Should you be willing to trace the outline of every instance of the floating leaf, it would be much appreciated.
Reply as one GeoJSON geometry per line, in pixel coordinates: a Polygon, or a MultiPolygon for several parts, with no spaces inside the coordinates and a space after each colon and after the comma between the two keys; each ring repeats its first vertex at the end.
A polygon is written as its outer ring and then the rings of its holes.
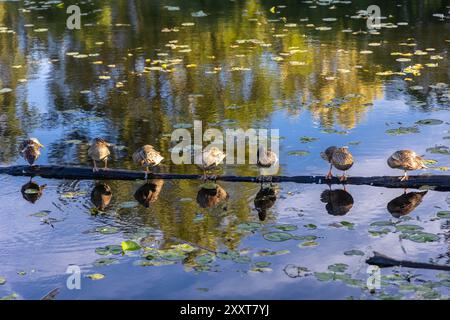
{"type": "Polygon", "coordinates": [[[99,259],[98,258],[95,262],[94,260],[94,266],[99,267],[106,266],[119,263],[118,262],[118,260],[114,258],[103,258],[99,259]]]}
{"type": "Polygon", "coordinates": [[[100,280],[104,278],[105,277],[104,275],[99,273],[94,273],[96,274],[91,274],[87,275],[88,279],[89,277],[90,279],[95,281],[96,280],[100,280]]]}
{"type": "Polygon", "coordinates": [[[340,273],[344,272],[348,269],[348,265],[343,263],[336,263],[327,267],[328,270],[331,271],[338,273],[340,273]]]}
{"type": "Polygon", "coordinates": [[[334,280],[334,275],[333,273],[325,272],[315,272],[314,275],[315,276],[317,280],[325,282],[325,281],[329,281],[334,280]]]}
{"type": "Polygon", "coordinates": [[[255,254],[257,256],[276,256],[289,254],[290,252],[289,250],[285,250],[273,251],[266,249],[267,250],[262,250],[255,254]]]}
{"type": "Polygon", "coordinates": [[[396,226],[396,230],[402,232],[415,232],[413,231],[423,230],[423,227],[417,225],[413,225],[405,224],[403,225],[398,225],[396,226]]]}
{"type": "Polygon", "coordinates": [[[269,241],[278,242],[286,241],[292,239],[292,235],[288,233],[284,232],[271,232],[263,235],[264,239],[269,241]]]}
{"type": "Polygon", "coordinates": [[[434,242],[439,241],[440,237],[438,235],[430,233],[424,232],[414,232],[416,233],[410,232],[412,233],[403,233],[401,238],[406,239],[414,242],[421,243],[434,242]]]}
{"type": "Polygon", "coordinates": [[[309,247],[318,246],[319,244],[318,242],[314,241],[309,241],[299,244],[299,247],[309,247]]]}
{"type": "Polygon", "coordinates": [[[173,261],[178,261],[183,260],[186,258],[186,254],[184,252],[177,250],[172,249],[170,250],[166,250],[160,251],[160,257],[166,260],[173,261]]]}
{"type": "Polygon", "coordinates": [[[115,227],[105,226],[101,227],[98,227],[95,229],[97,233],[98,232],[102,234],[115,234],[119,232],[119,229],[115,227]]]}
{"type": "Polygon", "coordinates": [[[262,261],[258,262],[256,262],[255,265],[256,267],[261,268],[265,268],[270,266],[271,264],[270,262],[262,261]]]}
{"type": "Polygon", "coordinates": [[[121,244],[122,249],[124,252],[127,251],[136,251],[140,249],[141,249],[140,245],[133,241],[129,240],[127,241],[123,241],[121,244]]]}
{"type": "Polygon", "coordinates": [[[261,224],[256,222],[245,222],[247,223],[242,223],[237,226],[237,229],[241,231],[248,231],[253,232],[257,230],[261,227],[261,224]]]}
{"type": "Polygon", "coordinates": [[[304,136],[300,138],[300,142],[303,143],[309,143],[314,142],[320,139],[313,137],[311,137],[304,136]]]}
{"type": "Polygon", "coordinates": [[[450,149],[448,147],[444,146],[435,146],[437,147],[429,148],[425,151],[435,154],[450,155],[450,149]]]}
{"type": "Polygon", "coordinates": [[[420,130],[416,127],[401,127],[394,129],[390,129],[386,131],[387,134],[392,135],[403,135],[407,134],[420,133],[420,130]]]}
{"type": "Polygon", "coordinates": [[[441,120],[437,119],[424,119],[416,122],[415,123],[419,125],[439,125],[445,123],[441,120]]]}
{"type": "Polygon", "coordinates": [[[347,221],[341,221],[340,224],[345,227],[346,227],[350,230],[354,229],[355,224],[347,221]]]}
{"type": "Polygon", "coordinates": [[[0,277],[0,285],[3,285],[7,282],[5,277],[1,276],[0,277]]]}
{"type": "Polygon", "coordinates": [[[363,251],[359,250],[358,250],[352,249],[354,250],[349,250],[344,252],[344,255],[349,256],[363,256],[366,254],[363,251]]]}
{"type": "Polygon", "coordinates": [[[371,222],[370,226],[381,227],[390,226],[394,226],[395,224],[391,221],[376,221],[372,223],[371,222]]]}
{"type": "Polygon", "coordinates": [[[196,262],[201,265],[209,264],[210,263],[214,261],[214,256],[210,254],[203,254],[205,255],[201,255],[195,258],[195,262],[196,262]]]}
{"type": "Polygon", "coordinates": [[[315,224],[306,224],[308,225],[304,225],[304,227],[310,230],[314,230],[318,228],[317,227],[315,224]]]}
{"type": "Polygon", "coordinates": [[[311,153],[309,151],[303,150],[299,150],[297,151],[292,151],[288,152],[288,155],[291,156],[307,156],[311,153]]]}
{"type": "Polygon", "coordinates": [[[441,211],[437,213],[437,217],[439,217],[441,219],[450,219],[450,211],[441,211]]]}
{"type": "Polygon", "coordinates": [[[288,224],[284,225],[279,225],[275,226],[275,228],[283,231],[294,231],[298,229],[299,228],[295,225],[291,225],[288,224]]]}

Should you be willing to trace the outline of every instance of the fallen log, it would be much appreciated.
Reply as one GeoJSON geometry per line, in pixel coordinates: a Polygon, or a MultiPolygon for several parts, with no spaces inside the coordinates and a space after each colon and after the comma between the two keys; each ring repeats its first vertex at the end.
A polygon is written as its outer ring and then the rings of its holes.
{"type": "MultiPolygon", "coordinates": [[[[0,174],[5,174],[13,176],[22,176],[33,177],[37,176],[50,179],[89,180],[144,180],[145,178],[143,171],[137,171],[118,169],[101,169],[97,172],[93,172],[91,167],[75,167],[53,166],[45,165],[47,166],[22,166],[0,167],[0,174]]],[[[349,177],[345,184],[352,185],[366,185],[390,188],[405,188],[418,189],[422,187],[428,187],[436,191],[450,191],[450,175],[421,175],[419,176],[410,176],[409,181],[400,181],[398,177],[386,176],[364,177],[349,177]]],[[[336,176],[330,180],[326,180],[324,176],[273,176],[271,181],[275,183],[288,182],[292,182],[306,184],[342,184],[336,176]]],[[[193,180],[201,180],[203,176],[199,174],[175,174],[156,173],[148,175],[148,179],[159,179],[172,180],[176,179],[193,180]]],[[[257,177],[241,176],[217,176],[217,181],[261,183],[257,177]]]]}
{"type": "Polygon", "coordinates": [[[397,266],[408,268],[426,269],[435,270],[450,271],[450,265],[440,265],[428,263],[415,262],[403,260],[397,260],[384,255],[374,251],[374,256],[366,260],[366,264],[375,265],[381,268],[385,268],[397,266]]]}

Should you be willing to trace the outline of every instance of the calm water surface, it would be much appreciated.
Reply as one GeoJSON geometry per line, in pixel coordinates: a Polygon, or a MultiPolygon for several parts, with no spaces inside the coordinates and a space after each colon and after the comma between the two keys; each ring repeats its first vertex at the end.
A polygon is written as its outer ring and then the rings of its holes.
{"type": "MultiPolygon", "coordinates": [[[[176,128],[192,126],[194,120],[202,120],[205,128],[280,128],[280,173],[287,175],[325,174],[327,166],[318,153],[331,145],[348,145],[357,161],[349,174],[363,176],[400,174],[386,166],[386,158],[396,150],[409,147],[433,161],[427,174],[446,174],[449,158],[450,67],[448,63],[450,36],[449,1],[379,1],[384,23],[379,31],[369,33],[360,12],[376,1],[344,1],[325,6],[313,1],[280,1],[274,4],[261,1],[128,1],[83,1],[80,6],[83,13],[81,31],[66,30],[66,6],[56,1],[0,2],[0,165],[22,164],[16,145],[26,136],[36,136],[46,146],[38,164],[88,165],[87,142],[99,135],[114,143],[110,167],[136,169],[130,159],[135,148],[150,142],[170,158],[170,133],[176,128]],[[432,15],[445,14],[443,19],[432,15]]],[[[61,288],[60,299],[171,299],[259,298],[282,299],[448,299],[449,273],[408,269],[383,269],[381,289],[372,294],[366,289],[367,267],[365,260],[374,250],[395,258],[449,264],[449,194],[430,190],[415,209],[401,217],[393,208],[404,191],[364,186],[335,187],[331,192],[326,186],[287,184],[275,185],[277,199],[262,215],[255,207],[258,184],[219,183],[230,197],[209,208],[199,193],[201,182],[168,181],[158,187],[159,198],[147,208],[136,202],[133,196],[143,183],[106,181],[113,193],[105,214],[96,214],[91,196],[96,181],[59,181],[36,178],[34,182],[46,186],[39,200],[21,193],[22,186],[29,182],[27,178],[0,176],[0,278],[0,296],[37,300],[54,288],[61,288]],[[78,265],[82,271],[81,290],[67,290],[67,266],[78,265]],[[144,248],[124,254],[103,247],[133,240],[144,248]],[[92,273],[105,275],[100,281],[88,278],[92,273]]],[[[256,167],[249,165],[226,165],[223,174],[258,175],[256,167]]],[[[193,165],[176,166],[166,160],[159,171],[177,173],[199,173],[193,165]]],[[[420,196],[410,194],[409,202],[420,196]]]]}

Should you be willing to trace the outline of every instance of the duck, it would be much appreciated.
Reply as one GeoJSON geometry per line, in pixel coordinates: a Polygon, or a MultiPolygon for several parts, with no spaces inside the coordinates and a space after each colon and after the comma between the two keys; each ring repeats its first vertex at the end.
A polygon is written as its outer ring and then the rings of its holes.
{"type": "Polygon", "coordinates": [[[418,206],[422,203],[423,199],[428,192],[429,191],[424,191],[420,192],[413,192],[405,193],[398,197],[390,201],[387,206],[388,210],[394,218],[399,218],[406,215],[410,213],[418,206]]]}
{"type": "MultiPolygon", "coordinates": [[[[266,173],[267,173],[265,169],[267,169],[271,168],[276,165],[279,161],[278,155],[274,152],[266,149],[265,146],[261,145],[258,149],[257,154],[257,166],[260,170],[260,174],[259,181],[260,179],[263,184],[265,172],[266,173]]],[[[267,178],[271,181],[272,181],[272,177],[271,175],[267,178]]]]}
{"type": "Polygon", "coordinates": [[[200,188],[199,192],[197,194],[197,199],[196,197],[197,202],[201,208],[210,208],[218,206],[221,203],[229,199],[229,194],[220,186],[216,184],[207,184],[200,188]]]}
{"type": "Polygon", "coordinates": [[[333,165],[338,170],[344,171],[343,175],[338,179],[342,182],[347,180],[346,172],[353,166],[354,162],[352,154],[349,151],[347,146],[341,147],[331,146],[321,153],[321,157],[326,161],[330,163],[330,169],[328,173],[325,177],[325,179],[330,179],[333,177],[332,172],[333,165]]]}
{"type": "Polygon", "coordinates": [[[276,189],[272,188],[273,187],[265,188],[262,187],[256,195],[254,202],[255,208],[258,213],[259,220],[261,221],[265,221],[266,219],[267,214],[267,210],[273,207],[277,199],[276,189]]]}
{"type": "Polygon", "coordinates": [[[198,166],[199,168],[203,170],[204,176],[203,174],[203,179],[206,180],[206,172],[212,170],[216,168],[222,163],[226,156],[226,154],[216,147],[210,147],[212,148],[207,148],[200,154],[196,157],[195,162],[198,166]]]}
{"type": "Polygon", "coordinates": [[[410,180],[408,176],[407,171],[419,170],[429,168],[425,164],[423,158],[415,153],[414,151],[410,150],[399,150],[394,153],[388,158],[387,162],[389,167],[395,169],[399,169],[404,170],[404,175],[401,177],[399,177],[400,181],[405,181],[410,180]]]}
{"type": "Polygon", "coordinates": [[[19,147],[20,153],[23,158],[28,162],[30,166],[34,166],[34,164],[37,160],[41,154],[40,149],[45,147],[39,142],[40,141],[36,138],[29,138],[21,143],[19,147]]]}
{"type": "Polygon", "coordinates": [[[144,145],[144,146],[138,149],[132,156],[133,160],[136,164],[141,166],[145,168],[145,180],[147,180],[149,172],[149,167],[155,167],[159,165],[164,159],[159,152],[155,150],[153,146],[149,145],[144,145]]]}
{"type": "Polygon", "coordinates": [[[158,199],[164,184],[164,180],[160,179],[153,179],[149,180],[143,185],[135,192],[134,197],[140,204],[146,208],[149,208],[151,203],[155,203],[158,199]]]}
{"type": "Polygon", "coordinates": [[[326,209],[329,214],[335,216],[344,216],[350,211],[354,204],[354,200],[352,196],[348,191],[340,189],[332,190],[327,190],[322,191],[321,198],[321,202],[326,203],[326,209]]]}
{"type": "Polygon", "coordinates": [[[102,212],[105,211],[106,207],[110,204],[112,197],[112,192],[111,188],[108,184],[104,183],[98,183],[93,189],[91,193],[91,201],[98,210],[102,212]]]}
{"type": "Polygon", "coordinates": [[[95,138],[92,142],[88,150],[88,154],[89,156],[93,161],[93,172],[98,172],[99,170],[96,163],[98,161],[103,161],[104,163],[104,169],[107,170],[107,163],[110,152],[109,148],[111,145],[102,138],[95,138]]]}

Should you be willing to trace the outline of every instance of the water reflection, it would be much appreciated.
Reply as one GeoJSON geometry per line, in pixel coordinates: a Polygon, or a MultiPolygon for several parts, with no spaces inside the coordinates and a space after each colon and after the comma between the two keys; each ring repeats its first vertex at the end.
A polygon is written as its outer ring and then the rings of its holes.
{"type": "Polygon", "coordinates": [[[46,185],[40,185],[32,181],[30,181],[22,186],[21,191],[21,193],[24,199],[29,202],[33,204],[34,204],[40,199],[43,194],[43,192],[46,187],[46,185]]]}
{"type": "Polygon", "coordinates": [[[354,199],[350,193],[344,189],[340,189],[332,190],[330,186],[330,189],[324,190],[321,195],[321,201],[326,204],[326,209],[329,214],[335,216],[343,216],[347,214],[352,208],[354,203],[354,199]]]}
{"type": "Polygon", "coordinates": [[[164,184],[164,180],[160,179],[154,179],[148,181],[140,187],[135,191],[134,196],[135,200],[139,202],[144,208],[149,208],[151,204],[157,201],[162,190],[164,184]]]}
{"type": "Polygon", "coordinates": [[[98,210],[103,212],[107,208],[111,201],[112,197],[112,192],[111,188],[108,184],[104,183],[99,183],[97,184],[96,184],[91,193],[91,201],[98,210]]]}
{"type": "MultiPolygon", "coordinates": [[[[201,208],[211,208],[219,206],[222,203],[228,200],[229,196],[227,192],[220,185],[213,183],[204,184],[200,189],[197,194],[197,199],[196,197],[197,202],[201,208]]],[[[224,205],[223,209],[225,210],[228,208],[224,205]]]]}
{"type": "Polygon", "coordinates": [[[428,192],[427,190],[422,192],[413,192],[405,193],[400,196],[395,198],[388,203],[387,208],[393,217],[398,218],[410,214],[414,210],[422,203],[423,199],[428,192]]]}
{"type": "Polygon", "coordinates": [[[263,187],[263,185],[257,194],[254,201],[255,209],[257,210],[259,219],[261,221],[265,221],[267,216],[267,210],[273,207],[274,206],[277,199],[277,195],[276,190],[274,187],[263,187]]]}

